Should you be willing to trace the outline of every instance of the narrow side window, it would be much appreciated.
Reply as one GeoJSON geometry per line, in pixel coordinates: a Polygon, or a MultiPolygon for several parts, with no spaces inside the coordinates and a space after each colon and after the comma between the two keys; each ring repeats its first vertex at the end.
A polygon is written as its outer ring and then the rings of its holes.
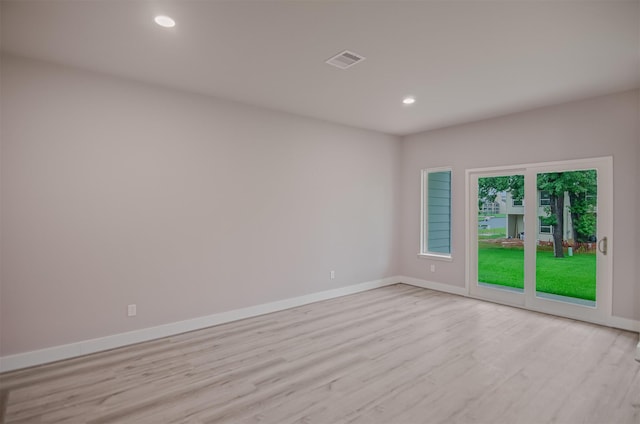
{"type": "Polygon", "coordinates": [[[438,168],[436,169],[424,169],[422,172],[422,202],[421,255],[425,255],[438,257],[451,258],[451,178],[452,172],[450,168],[438,168]]]}

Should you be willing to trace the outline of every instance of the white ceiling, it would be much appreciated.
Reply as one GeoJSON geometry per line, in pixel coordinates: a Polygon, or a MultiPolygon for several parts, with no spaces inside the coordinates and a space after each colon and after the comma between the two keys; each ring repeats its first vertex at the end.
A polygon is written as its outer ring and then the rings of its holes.
{"type": "Polygon", "coordinates": [[[71,65],[359,127],[400,135],[586,97],[640,87],[640,10],[639,1],[418,1],[276,1],[53,1],[2,1],[2,51],[71,65]],[[364,55],[368,59],[345,71],[331,67],[323,61],[345,49],[364,55]],[[154,24],[153,16],[164,13],[176,19],[177,27],[167,30],[154,24]],[[414,95],[418,101],[410,107],[401,104],[404,95],[414,95]]]}

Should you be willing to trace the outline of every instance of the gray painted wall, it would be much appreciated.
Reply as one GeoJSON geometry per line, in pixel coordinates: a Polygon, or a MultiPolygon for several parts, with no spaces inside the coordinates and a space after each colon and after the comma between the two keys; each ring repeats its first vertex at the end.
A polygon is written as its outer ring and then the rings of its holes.
{"type": "Polygon", "coordinates": [[[614,159],[615,206],[614,315],[640,320],[640,194],[639,91],[632,91],[413,135],[403,139],[45,63],[3,55],[1,87],[2,283],[0,293],[0,355],[9,355],[178,321],[400,274],[458,286],[464,285],[464,170],[470,168],[612,155],[614,159]],[[419,259],[420,169],[453,166],[453,262],[419,259]],[[136,319],[125,317],[127,303],[139,305],[136,319]],[[329,280],[329,270],[336,270],[336,280],[329,280]],[[431,262],[437,265],[436,273],[428,272],[431,262]]]}
{"type": "Polygon", "coordinates": [[[148,327],[322,291],[397,274],[399,138],[342,126],[38,62],[2,57],[2,240],[1,355],[8,355],[148,327]],[[126,318],[126,304],[137,303],[138,317],[126,318]],[[336,280],[329,280],[330,270],[336,270],[336,280]]]}

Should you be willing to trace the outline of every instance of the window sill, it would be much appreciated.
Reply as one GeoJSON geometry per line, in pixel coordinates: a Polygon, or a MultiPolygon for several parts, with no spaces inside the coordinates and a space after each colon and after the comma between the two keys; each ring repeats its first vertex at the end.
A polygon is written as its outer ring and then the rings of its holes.
{"type": "Polygon", "coordinates": [[[441,255],[429,253],[419,253],[417,256],[422,259],[429,259],[445,261],[451,262],[453,259],[451,255],[441,255]]]}

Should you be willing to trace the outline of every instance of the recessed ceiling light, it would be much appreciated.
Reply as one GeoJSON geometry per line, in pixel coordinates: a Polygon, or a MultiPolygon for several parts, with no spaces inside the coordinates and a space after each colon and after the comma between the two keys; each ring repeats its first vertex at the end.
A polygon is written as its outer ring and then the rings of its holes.
{"type": "Polygon", "coordinates": [[[171,18],[167,16],[161,15],[154,17],[154,21],[159,25],[166,28],[171,28],[175,26],[175,21],[171,18]]]}
{"type": "Polygon", "coordinates": [[[408,105],[414,104],[416,100],[415,99],[414,97],[409,96],[407,97],[406,97],[402,100],[403,104],[408,105]]]}

